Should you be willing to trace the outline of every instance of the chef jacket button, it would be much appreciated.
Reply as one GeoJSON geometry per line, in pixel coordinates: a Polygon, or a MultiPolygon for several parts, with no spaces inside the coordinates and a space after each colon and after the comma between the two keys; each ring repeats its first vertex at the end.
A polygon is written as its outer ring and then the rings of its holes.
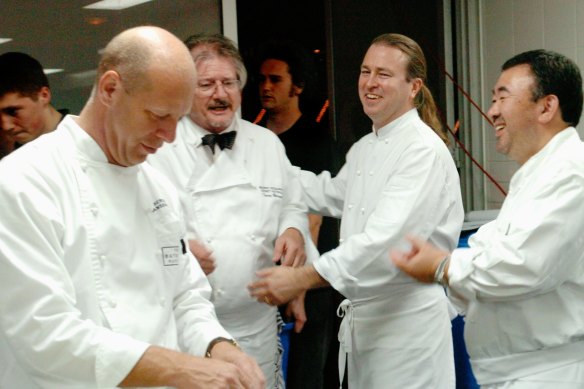
{"type": "Polygon", "coordinates": [[[387,139],[385,139],[385,143],[388,144],[389,142],[389,140],[387,139]]]}
{"type": "Polygon", "coordinates": [[[117,304],[117,303],[114,299],[110,297],[108,302],[110,306],[110,307],[115,308],[116,308],[117,304]]]}
{"type": "Polygon", "coordinates": [[[339,242],[341,245],[344,241],[345,240],[341,238],[340,240],[339,238],[339,242]]]}
{"type": "Polygon", "coordinates": [[[361,175],[361,171],[359,170],[356,171],[357,176],[360,176],[361,175]]]}
{"type": "Polygon", "coordinates": [[[365,208],[361,208],[361,214],[364,214],[365,212],[365,208]]]}
{"type": "Polygon", "coordinates": [[[211,244],[212,240],[213,239],[207,239],[206,242],[207,244],[211,244]]]}
{"type": "Polygon", "coordinates": [[[166,299],[163,297],[162,296],[159,300],[159,302],[160,306],[164,307],[166,303],[166,299]]]}
{"type": "Polygon", "coordinates": [[[371,140],[369,140],[369,144],[372,144],[374,142],[371,140]]]}
{"type": "Polygon", "coordinates": [[[373,171],[369,171],[369,175],[371,176],[375,173],[373,171]]]}
{"type": "Polygon", "coordinates": [[[224,290],[221,288],[217,288],[215,291],[215,295],[218,297],[220,297],[224,294],[224,290]]]}
{"type": "Polygon", "coordinates": [[[253,242],[256,238],[257,237],[253,234],[252,235],[251,233],[250,238],[253,242]]]}
{"type": "Polygon", "coordinates": [[[349,211],[350,210],[353,208],[353,204],[349,204],[348,207],[349,211]]]}
{"type": "Polygon", "coordinates": [[[100,254],[99,259],[102,265],[105,263],[106,257],[105,255],[101,255],[100,254]]]}

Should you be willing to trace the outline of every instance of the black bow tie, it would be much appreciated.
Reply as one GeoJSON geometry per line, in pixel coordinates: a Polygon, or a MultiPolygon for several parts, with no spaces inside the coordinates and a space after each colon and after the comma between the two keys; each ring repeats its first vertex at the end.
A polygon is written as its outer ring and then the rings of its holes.
{"type": "Polygon", "coordinates": [[[230,132],[218,134],[212,133],[213,134],[208,134],[202,137],[202,144],[210,147],[213,154],[215,149],[214,147],[216,143],[222,151],[224,148],[232,149],[235,139],[236,135],[236,131],[230,131],[230,132]]]}

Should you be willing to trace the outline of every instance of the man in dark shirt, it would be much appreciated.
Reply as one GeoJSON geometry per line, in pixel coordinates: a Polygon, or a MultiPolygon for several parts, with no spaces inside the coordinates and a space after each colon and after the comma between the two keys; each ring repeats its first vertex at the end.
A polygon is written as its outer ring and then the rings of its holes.
{"type": "Polygon", "coordinates": [[[65,110],[56,110],[51,104],[51,93],[47,78],[40,63],[35,59],[26,54],[17,52],[8,52],[0,56],[0,127],[1,131],[0,140],[0,158],[21,145],[27,143],[48,132],[54,130],[62,119],[69,111],[65,110]]]}
{"type": "MultiPolygon", "coordinates": [[[[259,124],[269,129],[279,136],[286,149],[287,155],[292,164],[306,170],[318,173],[324,170],[336,171],[334,143],[328,129],[316,122],[316,117],[303,114],[300,107],[300,97],[305,90],[309,74],[309,59],[302,47],[291,42],[269,43],[262,49],[259,65],[259,94],[262,106],[267,111],[259,124]]],[[[301,333],[292,333],[288,362],[287,389],[302,388],[338,388],[337,355],[338,355],[336,307],[342,298],[334,289],[328,287],[307,292],[305,303],[307,321],[301,333]]],[[[309,214],[309,222],[312,239],[321,254],[336,247],[338,243],[338,225],[335,219],[309,214]]]]}

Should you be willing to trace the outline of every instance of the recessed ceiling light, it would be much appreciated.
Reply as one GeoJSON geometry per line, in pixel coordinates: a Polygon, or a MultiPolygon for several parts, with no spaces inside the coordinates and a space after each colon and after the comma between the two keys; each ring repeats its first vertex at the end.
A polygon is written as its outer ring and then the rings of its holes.
{"type": "Polygon", "coordinates": [[[111,10],[121,10],[151,1],[153,0],[103,0],[87,5],[82,8],[90,9],[111,10]]]}
{"type": "Polygon", "coordinates": [[[10,38],[0,38],[0,44],[6,43],[11,41],[14,39],[10,38]]]}
{"type": "Polygon", "coordinates": [[[57,73],[63,72],[64,69],[43,69],[43,72],[47,75],[57,73]]]}

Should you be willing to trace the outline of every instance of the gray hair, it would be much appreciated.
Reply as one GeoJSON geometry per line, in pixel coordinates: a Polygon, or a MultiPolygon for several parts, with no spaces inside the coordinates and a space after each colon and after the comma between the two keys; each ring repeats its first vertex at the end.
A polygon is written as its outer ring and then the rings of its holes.
{"type": "Polygon", "coordinates": [[[247,72],[241,56],[234,42],[230,39],[221,34],[206,34],[204,33],[192,35],[183,42],[191,52],[195,47],[201,50],[194,59],[195,63],[204,60],[215,57],[221,57],[226,58],[232,61],[235,67],[238,80],[240,81],[240,88],[243,89],[247,80],[247,72]]]}

